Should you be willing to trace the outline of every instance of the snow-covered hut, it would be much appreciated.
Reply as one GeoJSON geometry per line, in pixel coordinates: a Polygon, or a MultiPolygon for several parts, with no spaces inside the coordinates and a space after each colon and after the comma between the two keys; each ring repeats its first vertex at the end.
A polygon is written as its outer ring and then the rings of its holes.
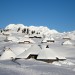
{"type": "Polygon", "coordinates": [[[16,54],[16,56],[24,52],[25,50],[25,48],[20,46],[13,46],[11,47],[10,47],[12,51],[16,54]]]}
{"type": "Polygon", "coordinates": [[[0,60],[11,60],[11,59],[16,57],[16,55],[14,54],[10,48],[5,48],[4,52],[3,53],[0,58],[0,60]]]}
{"type": "Polygon", "coordinates": [[[51,62],[61,60],[65,60],[66,58],[54,52],[53,49],[47,48],[48,47],[44,48],[40,51],[38,55],[37,60],[43,60],[41,61],[51,62]]]}
{"type": "Polygon", "coordinates": [[[64,36],[63,39],[66,40],[70,40],[72,39],[68,36],[64,36]]]}
{"type": "Polygon", "coordinates": [[[34,44],[36,45],[32,45],[29,49],[25,51],[21,54],[16,57],[17,58],[26,58],[27,59],[32,58],[36,59],[38,55],[38,54],[41,50],[41,49],[38,45],[34,44]]]}
{"type": "Polygon", "coordinates": [[[14,36],[7,36],[5,40],[3,41],[5,41],[8,42],[6,41],[18,42],[18,39],[14,36]]]}
{"type": "Polygon", "coordinates": [[[6,36],[7,36],[11,35],[11,31],[4,31],[2,34],[6,36]]]}
{"type": "Polygon", "coordinates": [[[21,39],[17,42],[20,44],[21,43],[35,43],[32,39],[24,37],[23,38],[19,38],[21,39]]]}
{"type": "Polygon", "coordinates": [[[50,37],[47,37],[43,39],[42,42],[43,43],[48,43],[56,41],[53,39],[55,38],[50,37]]]}
{"type": "Polygon", "coordinates": [[[72,45],[72,42],[69,40],[68,40],[64,42],[63,41],[62,45],[72,45]]]}

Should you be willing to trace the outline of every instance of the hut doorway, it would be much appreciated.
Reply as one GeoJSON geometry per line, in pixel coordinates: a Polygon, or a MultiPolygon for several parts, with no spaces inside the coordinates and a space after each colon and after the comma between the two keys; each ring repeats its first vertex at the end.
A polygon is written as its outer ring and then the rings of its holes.
{"type": "Polygon", "coordinates": [[[39,55],[30,54],[27,59],[34,58],[32,59],[37,59],[37,56],[39,55]]]}

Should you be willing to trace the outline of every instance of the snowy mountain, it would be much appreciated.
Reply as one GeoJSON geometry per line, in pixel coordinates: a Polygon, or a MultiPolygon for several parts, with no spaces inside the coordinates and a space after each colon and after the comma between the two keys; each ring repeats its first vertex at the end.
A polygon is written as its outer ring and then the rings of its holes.
{"type": "Polygon", "coordinates": [[[10,24],[6,26],[5,29],[7,30],[8,29],[12,31],[13,32],[18,32],[16,31],[20,28],[19,32],[23,33],[22,32],[23,29],[28,29],[30,34],[32,33],[32,31],[36,33],[40,33],[41,35],[45,35],[45,37],[50,37],[51,36],[55,38],[59,38],[57,39],[61,38],[61,39],[66,36],[72,39],[73,40],[75,40],[75,31],[65,32],[61,32],[63,33],[56,31],[58,30],[52,29],[47,28],[49,27],[41,26],[26,26],[22,24],[10,24]]]}
{"type": "Polygon", "coordinates": [[[29,26],[28,28],[31,30],[39,31],[39,32],[47,34],[49,33],[52,34],[58,33],[59,32],[55,30],[51,30],[47,27],[41,26],[36,27],[38,26],[29,26]]]}
{"type": "Polygon", "coordinates": [[[17,30],[20,26],[21,29],[25,27],[23,24],[10,24],[6,26],[5,29],[17,30]]]}
{"type": "Polygon", "coordinates": [[[28,28],[30,32],[31,31],[35,31],[36,33],[39,32],[42,34],[47,34],[45,35],[51,34],[55,34],[59,32],[55,30],[51,30],[47,27],[41,26],[26,26],[22,24],[10,24],[4,28],[7,29],[8,29],[17,31],[19,27],[21,31],[22,29],[27,28],[28,28]]]}

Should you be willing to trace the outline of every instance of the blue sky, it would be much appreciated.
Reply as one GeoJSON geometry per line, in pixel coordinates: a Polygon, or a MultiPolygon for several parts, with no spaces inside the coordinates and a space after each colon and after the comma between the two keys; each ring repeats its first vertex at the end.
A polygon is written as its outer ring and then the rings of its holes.
{"type": "Polygon", "coordinates": [[[19,24],[23,23],[22,24],[30,26],[31,25],[39,26],[41,25],[49,27],[51,29],[55,29],[61,32],[66,31],[70,31],[75,30],[75,0],[0,0],[0,28],[3,28],[9,24],[19,24]]]}

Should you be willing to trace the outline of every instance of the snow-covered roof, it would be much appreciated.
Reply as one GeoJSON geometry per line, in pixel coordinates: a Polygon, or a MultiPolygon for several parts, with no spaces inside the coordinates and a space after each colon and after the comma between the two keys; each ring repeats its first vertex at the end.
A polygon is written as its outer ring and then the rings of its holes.
{"type": "Polygon", "coordinates": [[[36,45],[32,45],[29,49],[25,51],[21,54],[16,57],[17,58],[27,58],[30,54],[37,55],[38,55],[38,54],[41,50],[41,49],[38,45],[34,44],[36,45]]]}
{"type": "Polygon", "coordinates": [[[8,60],[16,57],[16,56],[12,51],[10,48],[6,48],[2,55],[1,54],[0,60],[8,60]]]}
{"type": "Polygon", "coordinates": [[[35,43],[32,39],[23,37],[24,38],[19,38],[21,39],[17,42],[24,42],[29,41],[31,43],[35,43]]]}
{"type": "Polygon", "coordinates": [[[70,39],[70,37],[68,36],[64,36],[63,39],[70,39]]]}
{"type": "Polygon", "coordinates": [[[45,38],[44,38],[42,42],[54,41],[54,38],[50,37],[51,38],[47,37],[45,38]]]}
{"type": "Polygon", "coordinates": [[[5,35],[11,35],[11,31],[7,31],[2,33],[5,35]]]}
{"type": "Polygon", "coordinates": [[[15,42],[18,42],[18,39],[14,36],[9,36],[8,35],[7,40],[15,42]]]}
{"type": "Polygon", "coordinates": [[[52,37],[50,37],[50,40],[54,40],[54,38],[52,37]]]}
{"type": "Polygon", "coordinates": [[[18,55],[22,53],[26,50],[25,47],[17,45],[18,46],[12,46],[10,47],[13,52],[17,55],[18,55]]]}
{"type": "Polygon", "coordinates": [[[14,43],[13,44],[6,46],[8,47],[17,55],[21,54],[22,53],[26,50],[30,48],[32,44],[19,44],[15,43],[17,44],[14,43]]]}
{"type": "Polygon", "coordinates": [[[66,59],[66,58],[54,52],[53,49],[47,48],[43,48],[39,53],[37,59],[57,59],[55,58],[62,59],[66,59]]]}
{"type": "Polygon", "coordinates": [[[62,43],[64,45],[72,45],[72,43],[68,40],[62,43]]]}

